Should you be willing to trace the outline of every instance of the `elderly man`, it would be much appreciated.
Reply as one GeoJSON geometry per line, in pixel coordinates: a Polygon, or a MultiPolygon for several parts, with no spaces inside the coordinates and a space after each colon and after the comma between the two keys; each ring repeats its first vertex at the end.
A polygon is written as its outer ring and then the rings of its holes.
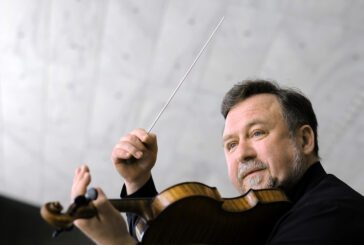
{"type": "MultiPolygon", "coordinates": [[[[309,100],[299,92],[289,89],[284,89],[272,82],[261,80],[251,80],[236,84],[225,96],[222,105],[222,114],[226,120],[223,136],[223,142],[229,177],[236,189],[242,194],[251,189],[260,189],[274,187],[283,189],[291,200],[293,205],[277,222],[267,240],[266,244],[323,244],[354,243],[364,231],[364,198],[336,177],[325,172],[319,160],[317,137],[317,120],[309,100]]],[[[157,155],[157,145],[156,136],[141,129],[137,129],[122,138],[113,149],[112,158],[115,168],[124,179],[125,183],[120,197],[149,197],[157,194],[151,175],[151,170],[155,163],[157,155]],[[132,164],[127,164],[126,160],[132,157],[138,159],[132,164]]],[[[135,223],[138,217],[134,214],[127,214],[131,236],[127,235],[124,222],[103,195],[95,202],[100,212],[105,212],[105,220],[77,221],[76,225],[97,242],[104,244],[131,244],[135,242],[135,223]],[[108,240],[112,235],[113,241],[108,240]]],[[[84,193],[91,178],[86,167],[77,170],[73,190],[73,196],[84,193]]]]}

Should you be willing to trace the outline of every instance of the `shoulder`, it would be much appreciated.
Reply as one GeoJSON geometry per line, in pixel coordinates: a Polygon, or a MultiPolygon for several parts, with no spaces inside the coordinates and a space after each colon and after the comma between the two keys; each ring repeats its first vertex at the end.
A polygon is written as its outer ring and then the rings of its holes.
{"type": "Polygon", "coordinates": [[[327,175],[315,186],[311,189],[307,191],[279,221],[276,226],[271,237],[271,244],[277,244],[283,241],[290,243],[301,244],[326,244],[328,241],[334,244],[340,241],[347,241],[358,239],[364,231],[364,197],[333,175],[327,175]]]}
{"type": "Polygon", "coordinates": [[[322,206],[327,207],[335,207],[341,209],[353,208],[355,209],[363,207],[364,203],[364,197],[345,183],[339,179],[335,175],[328,174],[315,186],[306,192],[304,194],[298,201],[295,205],[298,209],[303,208],[306,206],[314,208],[322,206]]]}

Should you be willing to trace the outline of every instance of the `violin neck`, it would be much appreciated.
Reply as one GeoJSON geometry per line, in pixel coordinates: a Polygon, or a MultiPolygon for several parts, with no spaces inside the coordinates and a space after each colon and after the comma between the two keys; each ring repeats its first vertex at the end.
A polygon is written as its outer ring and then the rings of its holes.
{"type": "Polygon", "coordinates": [[[108,199],[111,203],[118,211],[123,212],[130,213],[134,213],[142,217],[147,221],[153,219],[153,216],[151,207],[151,203],[153,199],[154,198],[126,198],[124,199],[108,199]]]}

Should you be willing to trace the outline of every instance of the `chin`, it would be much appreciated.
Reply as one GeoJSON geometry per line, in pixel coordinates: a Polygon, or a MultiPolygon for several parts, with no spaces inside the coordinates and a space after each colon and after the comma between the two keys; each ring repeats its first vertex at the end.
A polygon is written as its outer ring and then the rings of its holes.
{"type": "Polygon", "coordinates": [[[255,180],[253,181],[259,182],[254,184],[249,185],[245,185],[241,186],[241,190],[245,193],[246,192],[250,189],[252,189],[256,190],[272,188],[272,184],[271,186],[270,181],[265,181],[260,178],[259,181],[255,180]]]}

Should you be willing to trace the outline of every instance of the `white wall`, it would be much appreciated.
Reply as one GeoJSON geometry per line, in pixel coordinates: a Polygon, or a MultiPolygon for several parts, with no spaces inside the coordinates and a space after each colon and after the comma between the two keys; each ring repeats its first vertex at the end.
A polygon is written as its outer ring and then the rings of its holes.
{"type": "Polygon", "coordinates": [[[58,200],[67,205],[75,167],[85,164],[90,166],[93,179],[92,185],[102,187],[110,198],[118,197],[122,181],[113,168],[110,158],[111,150],[120,137],[136,127],[148,128],[221,16],[226,16],[223,25],[154,129],[159,141],[159,157],[153,173],[159,191],[181,181],[199,181],[218,188],[225,198],[237,195],[227,177],[221,141],[223,122],[219,109],[222,96],[235,82],[248,78],[262,77],[277,80],[283,85],[298,87],[311,99],[319,121],[319,139],[322,162],[327,171],[335,174],[363,194],[364,190],[363,166],[364,133],[362,129],[364,120],[364,25],[364,2],[359,0],[258,1],[232,0],[219,1],[195,0],[174,1],[96,0],[79,1],[63,0],[0,1],[0,193],[36,204],[58,200]]]}

